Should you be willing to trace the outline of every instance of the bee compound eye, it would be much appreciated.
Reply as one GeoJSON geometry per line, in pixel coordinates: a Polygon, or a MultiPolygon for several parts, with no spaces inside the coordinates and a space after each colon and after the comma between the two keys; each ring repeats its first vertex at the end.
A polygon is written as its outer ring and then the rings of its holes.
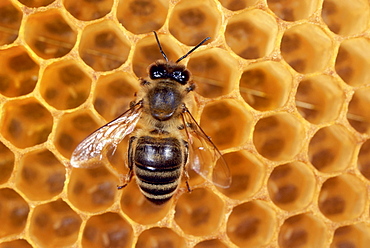
{"type": "Polygon", "coordinates": [[[159,65],[154,65],[150,67],[149,74],[150,78],[153,79],[165,78],[167,74],[167,72],[165,68],[163,66],[159,65]]]}
{"type": "Polygon", "coordinates": [[[172,78],[178,82],[182,84],[186,84],[189,79],[189,72],[185,70],[186,71],[174,71],[172,74],[172,78]]]}

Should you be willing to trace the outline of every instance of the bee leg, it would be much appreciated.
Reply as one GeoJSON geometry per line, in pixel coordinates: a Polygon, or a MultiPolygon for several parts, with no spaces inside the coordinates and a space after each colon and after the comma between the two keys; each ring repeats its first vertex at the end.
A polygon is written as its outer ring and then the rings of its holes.
{"type": "Polygon", "coordinates": [[[189,181],[189,176],[187,171],[185,169],[184,171],[185,181],[188,192],[189,193],[193,192],[192,191],[189,184],[188,179],[189,181]]]}
{"type": "Polygon", "coordinates": [[[133,171],[130,169],[128,174],[127,174],[125,178],[124,183],[123,185],[117,186],[117,189],[121,189],[127,186],[128,184],[131,180],[133,176],[133,171]]]}
{"type": "Polygon", "coordinates": [[[195,88],[196,87],[194,83],[190,83],[189,87],[188,87],[184,90],[187,92],[193,91],[195,88]]]}
{"type": "Polygon", "coordinates": [[[188,182],[189,178],[189,175],[187,171],[187,166],[186,166],[188,158],[188,149],[189,151],[188,145],[188,141],[187,143],[184,139],[183,141],[184,147],[185,147],[183,155],[184,159],[183,166],[184,164],[184,169],[183,171],[185,179],[185,184],[186,182],[187,189],[189,193],[192,191],[190,187],[188,182]]]}
{"type": "Polygon", "coordinates": [[[127,175],[126,176],[124,184],[120,186],[117,186],[117,189],[121,189],[127,186],[128,184],[131,180],[133,176],[133,143],[136,139],[136,137],[134,136],[132,137],[131,137],[129,141],[128,156],[128,163],[129,171],[127,175]]]}

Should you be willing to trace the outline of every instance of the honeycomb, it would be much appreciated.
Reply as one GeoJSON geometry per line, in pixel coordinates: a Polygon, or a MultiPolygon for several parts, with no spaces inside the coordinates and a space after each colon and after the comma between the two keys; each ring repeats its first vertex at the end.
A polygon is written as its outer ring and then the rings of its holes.
{"type": "Polygon", "coordinates": [[[260,0],[0,0],[0,223],[0,248],[33,247],[68,247],[207,248],[264,247],[297,248],[310,247],[351,248],[370,247],[370,69],[370,5],[368,0],[316,0],[310,1],[260,0]],[[171,60],[177,59],[206,37],[212,38],[180,63],[187,65],[197,85],[194,95],[195,107],[192,113],[223,154],[233,180],[229,188],[221,188],[190,173],[192,193],[188,193],[184,183],[168,204],[156,206],[145,200],[134,181],[122,190],[116,190],[128,170],[125,166],[127,138],[118,148],[116,153],[93,168],[72,168],[69,160],[74,149],[90,132],[124,112],[140,87],[138,78],[147,76],[147,66],[161,57],[152,30],[157,30],[164,51],[171,60]]]}

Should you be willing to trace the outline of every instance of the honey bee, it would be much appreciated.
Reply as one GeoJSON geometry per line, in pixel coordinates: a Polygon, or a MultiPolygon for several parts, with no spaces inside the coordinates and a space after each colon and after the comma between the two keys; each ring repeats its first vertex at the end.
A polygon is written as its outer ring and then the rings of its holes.
{"type": "Polygon", "coordinates": [[[184,65],[178,63],[185,58],[210,38],[205,39],[184,55],[174,62],[169,61],[161,46],[155,30],[154,35],[164,60],[159,60],[149,66],[148,71],[149,77],[140,79],[141,89],[136,95],[136,100],[130,103],[130,108],[116,119],[99,128],[82,141],[75,149],[70,160],[72,166],[78,168],[87,168],[93,165],[95,160],[102,160],[104,153],[112,154],[118,145],[126,136],[130,135],[129,142],[127,164],[129,171],[122,186],[118,186],[118,190],[124,188],[135,175],[136,181],[143,195],[154,204],[160,205],[170,200],[180,185],[180,181],[184,177],[189,193],[191,190],[188,182],[189,176],[188,172],[189,167],[207,180],[212,182],[217,186],[225,188],[229,187],[231,180],[229,169],[220,152],[211,140],[201,128],[187,108],[186,103],[189,99],[189,93],[195,89],[195,84],[191,79],[191,75],[184,65]]]}

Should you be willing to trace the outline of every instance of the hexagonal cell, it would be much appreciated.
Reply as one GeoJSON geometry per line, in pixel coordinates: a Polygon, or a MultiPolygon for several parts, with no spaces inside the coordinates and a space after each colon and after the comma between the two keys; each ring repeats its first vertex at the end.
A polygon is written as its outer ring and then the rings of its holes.
{"type": "Polygon", "coordinates": [[[253,108],[260,111],[265,111],[275,109],[282,106],[287,102],[292,86],[292,76],[281,63],[269,61],[252,64],[246,68],[240,79],[239,86],[240,93],[244,100],[253,108]]]}
{"type": "Polygon", "coordinates": [[[322,172],[330,173],[342,171],[349,166],[354,154],[354,152],[356,141],[352,134],[347,131],[343,126],[335,125],[330,125],[332,126],[325,127],[316,132],[316,133],[312,138],[309,144],[308,151],[309,159],[312,165],[318,170],[322,172]]]}
{"type": "Polygon", "coordinates": [[[10,241],[1,243],[0,246],[0,248],[34,248],[25,240],[21,239],[17,239],[17,240],[10,241]]]}
{"type": "Polygon", "coordinates": [[[262,10],[250,10],[233,16],[229,20],[226,28],[225,35],[226,43],[236,54],[245,59],[255,59],[265,57],[272,53],[276,42],[276,38],[278,30],[277,24],[271,16],[262,10]]]}
{"type": "Polygon", "coordinates": [[[16,100],[7,102],[3,107],[3,117],[1,120],[1,132],[5,138],[18,148],[24,148],[33,146],[45,142],[51,132],[53,123],[53,119],[49,111],[34,98],[25,98],[27,99],[16,100]]]}
{"type": "Polygon", "coordinates": [[[99,1],[93,0],[94,1],[88,0],[81,1],[69,0],[63,0],[63,3],[67,11],[76,18],[83,21],[89,21],[98,19],[103,17],[108,14],[111,10],[113,5],[113,0],[97,0],[99,1]]]}
{"type": "Polygon", "coordinates": [[[250,7],[258,3],[258,0],[219,0],[219,1],[222,5],[224,7],[228,9],[233,11],[237,11],[245,8],[250,7]]]}
{"type": "Polygon", "coordinates": [[[253,142],[258,152],[264,157],[274,161],[281,161],[290,159],[294,157],[300,149],[303,144],[304,138],[304,133],[302,124],[293,115],[286,113],[280,113],[265,117],[259,120],[255,126],[253,136],[253,142]]]}
{"type": "Polygon", "coordinates": [[[16,192],[12,189],[6,188],[2,188],[0,191],[0,200],[1,204],[0,213],[0,220],[2,228],[0,230],[0,238],[21,233],[25,228],[29,212],[29,207],[26,201],[16,192]]]}
{"type": "Polygon", "coordinates": [[[221,17],[216,5],[214,1],[208,0],[201,1],[183,0],[176,4],[171,15],[169,19],[169,30],[172,35],[178,40],[183,43],[189,46],[193,46],[198,44],[202,40],[207,37],[216,37],[220,27],[221,23],[221,17]]]}
{"type": "Polygon", "coordinates": [[[351,126],[357,131],[361,133],[365,133],[370,134],[370,114],[368,110],[368,107],[370,103],[370,99],[369,96],[370,92],[370,88],[363,88],[355,91],[350,102],[349,102],[347,115],[347,119],[351,126]]]}
{"type": "Polygon", "coordinates": [[[324,70],[329,64],[329,60],[332,56],[332,41],[323,30],[319,26],[312,24],[299,24],[286,30],[281,41],[281,53],[285,61],[295,70],[299,73],[311,73],[324,70]]]}
{"type": "Polygon", "coordinates": [[[56,9],[52,9],[44,12],[38,12],[32,15],[28,18],[24,28],[25,31],[24,36],[26,41],[33,51],[40,57],[44,59],[57,58],[64,56],[72,50],[77,38],[77,32],[73,30],[60,12],[56,9]]]}
{"type": "Polygon", "coordinates": [[[301,209],[307,206],[312,201],[315,190],[316,181],[315,176],[306,164],[299,162],[295,162],[287,164],[281,165],[275,168],[270,175],[268,182],[267,187],[271,200],[279,207],[287,211],[291,211],[301,209]]]}
{"type": "Polygon", "coordinates": [[[122,189],[122,197],[120,202],[122,211],[133,220],[138,223],[145,225],[154,224],[163,219],[169,211],[173,203],[172,198],[169,202],[162,205],[156,205],[147,200],[141,192],[138,187],[137,183],[133,179],[126,187],[122,189]]]}
{"type": "Polygon", "coordinates": [[[318,205],[321,213],[329,219],[336,222],[352,220],[359,217],[364,211],[366,206],[367,198],[366,196],[367,194],[366,186],[355,176],[350,174],[343,174],[336,177],[330,178],[323,183],[318,200],[318,205]]]}
{"type": "Polygon", "coordinates": [[[31,217],[29,229],[30,237],[37,245],[37,247],[69,247],[77,241],[81,223],[82,221],[79,215],[72,210],[69,205],[59,198],[58,200],[44,204],[36,206],[31,217]]]}
{"type": "Polygon", "coordinates": [[[66,158],[70,158],[73,151],[82,140],[99,127],[103,125],[103,123],[99,124],[95,121],[95,117],[90,111],[86,110],[78,111],[72,113],[68,113],[62,116],[59,120],[56,130],[53,143],[61,154],[66,158]]]}
{"type": "Polygon", "coordinates": [[[34,8],[46,6],[50,4],[56,0],[17,0],[21,3],[27,6],[27,7],[34,8]]]}
{"type": "Polygon", "coordinates": [[[103,166],[100,166],[89,169],[78,169],[74,168],[71,173],[69,182],[68,187],[68,198],[73,205],[79,209],[83,211],[92,212],[96,212],[104,210],[110,207],[114,203],[116,199],[116,195],[118,194],[117,185],[119,185],[119,180],[103,166]]]}
{"type": "Polygon", "coordinates": [[[18,36],[19,30],[21,24],[22,18],[22,12],[12,4],[10,0],[3,0],[0,4],[0,46],[8,44],[10,44],[16,40],[18,36]]]}
{"type": "Polygon", "coordinates": [[[129,31],[135,34],[141,34],[150,32],[161,28],[165,22],[167,17],[169,5],[169,1],[159,0],[132,0],[128,1],[124,0],[120,0],[117,7],[117,17],[119,22],[129,31]]]}
{"type": "Polygon", "coordinates": [[[95,23],[85,27],[82,34],[79,49],[80,55],[84,62],[96,71],[108,71],[113,70],[119,67],[127,60],[130,49],[130,44],[129,42],[122,32],[112,20],[105,20],[104,21],[95,23]]]}
{"type": "MultiPolygon", "coordinates": [[[[141,78],[142,77],[148,77],[147,67],[153,63],[158,60],[162,60],[164,59],[160,51],[154,35],[150,35],[138,41],[137,45],[136,45],[132,61],[133,70],[137,77],[141,78]]],[[[172,36],[166,35],[159,35],[159,40],[163,49],[167,56],[169,60],[174,61],[186,53],[181,51],[183,51],[176,41],[174,40],[172,36]]]]}
{"type": "Polygon", "coordinates": [[[218,48],[213,48],[205,51],[201,51],[191,55],[191,57],[187,65],[187,67],[192,74],[193,79],[196,83],[196,87],[195,91],[204,97],[213,98],[230,93],[233,89],[235,87],[234,82],[238,80],[239,74],[237,70],[238,66],[237,62],[234,58],[230,56],[228,52],[222,49],[218,48]]]}
{"type": "Polygon", "coordinates": [[[14,153],[7,147],[1,142],[0,143],[0,155],[1,159],[0,166],[0,184],[7,182],[11,175],[13,171],[15,158],[14,153]]]}
{"type": "Polygon", "coordinates": [[[213,234],[219,231],[221,222],[225,213],[223,201],[209,189],[203,188],[196,188],[190,193],[185,193],[181,195],[176,204],[175,209],[175,214],[174,219],[181,229],[187,234],[198,236],[208,235],[213,234]]]}
{"type": "Polygon", "coordinates": [[[359,152],[357,163],[358,163],[358,168],[363,176],[367,179],[370,180],[370,140],[368,140],[364,143],[363,143],[359,152]]]}
{"type": "Polygon", "coordinates": [[[340,227],[335,230],[333,240],[330,246],[330,248],[353,247],[370,247],[370,228],[368,224],[364,223],[356,223],[358,224],[349,225],[340,227]]]}
{"type": "Polygon", "coordinates": [[[206,240],[201,242],[194,246],[194,248],[228,248],[228,246],[226,245],[221,241],[217,239],[212,239],[214,240],[206,240]]]}
{"type": "Polygon", "coordinates": [[[327,229],[324,223],[319,219],[310,213],[305,213],[290,217],[284,221],[283,225],[280,228],[278,239],[279,247],[283,248],[300,247],[323,247],[323,244],[327,243],[327,229]]]}
{"type": "Polygon", "coordinates": [[[337,73],[342,79],[346,83],[352,86],[360,86],[368,83],[370,79],[370,73],[368,69],[370,66],[370,61],[367,55],[370,50],[370,41],[366,38],[353,38],[355,39],[344,40],[340,45],[335,63],[335,69],[337,73]]]}
{"type": "Polygon", "coordinates": [[[249,248],[258,247],[262,247],[269,243],[274,234],[276,230],[277,220],[275,213],[272,209],[267,203],[263,201],[257,200],[258,201],[247,202],[237,206],[233,208],[228,220],[227,225],[227,234],[232,242],[240,247],[251,247],[249,248]]]}
{"type": "Polygon", "coordinates": [[[229,167],[232,179],[231,184],[228,188],[224,188],[218,187],[218,190],[222,192],[225,195],[233,199],[243,200],[244,199],[252,196],[259,190],[262,185],[265,174],[264,165],[252,154],[244,150],[228,153],[223,155],[223,157],[229,167]]]}
{"type": "Polygon", "coordinates": [[[201,126],[205,133],[211,137],[213,142],[220,150],[240,145],[246,142],[247,137],[248,137],[251,130],[251,117],[245,111],[241,106],[240,102],[233,100],[222,100],[205,105],[203,111],[200,122],[201,126]]]}
{"type": "Polygon", "coordinates": [[[295,21],[303,19],[308,19],[318,8],[321,3],[321,1],[316,1],[318,0],[313,1],[309,0],[300,1],[278,0],[267,0],[268,7],[280,18],[286,21],[295,21]]]}
{"type": "Polygon", "coordinates": [[[101,247],[118,248],[122,248],[131,247],[133,236],[133,230],[130,224],[117,213],[108,212],[103,214],[91,217],[87,222],[83,232],[82,241],[82,247],[100,248],[101,247]]]}
{"type": "Polygon", "coordinates": [[[342,108],[345,97],[343,90],[339,86],[337,81],[332,77],[328,75],[317,75],[315,76],[306,78],[300,82],[295,97],[295,102],[299,113],[308,121],[314,124],[319,124],[325,122],[329,122],[335,120],[339,115],[340,111],[342,108]]]}
{"type": "Polygon", "coordinates": [[[0,93],[8,97],[15,97],[28,94],[33,91],[35,87],[38,80],[39,69],[39,65],[29,56],[27,52],[23,46],[18,46],[5,49],[0,51],[0,64],[2,65],[2,69],[0,75],[0,93]]]}
{"type": "Polygon", "coordinates": [[[139,81],[134,77],[130,74],[125,72],[120,71],[113,74],[105,75],[100,76],[97,82],[95,90],[94,99],[94,107],[99,114],[104,117],[107,121],[112,120],[120,115],[126,111],[129,107],[129,103],[134,99],[134,95],[139,89],[139,81]]]}
{"type": "Polygon", "coordinates": [[[185,242],[184,238],[179,235],[171,229],[167,228],[153,227],[142,232],[139,236],[135,247],[138,248],[153,248],[153,244],[156,247],[169,247],[184,248],[188,247],[185,242]]]}
{"type": "Polygon", "coordinates": [[[78,64],[78,63],[73,60],[65,60],[63,61],[59,61],[49,65],[44,71],[43,76],[40,82],[40,91],[42,96],[46,102],[55,108],[61,110],[69,109],[77,107],[87,100],[90,92],[91,79],[78,64]]]}
{"type": "Polygon", "coordinates": [[[357,0],[349,2],[345,1],[325,0],[322,7],[322,17],[324,21],[328,26],[331,31],[337,34],[345,36],[352,35],[365,31],[368,25],[369,19],[369,2],[365,0],[357,0]]]}
{"type": "Polygon", "coordinates": [[[16,171],[16,184],[18,189],[22,191],[29,199],[37,201],[50,199],[62,192],[64,185],[66,171],[64,165],[55,157],[53,153],[48,150],[40,150],[23,155],[16,171]]]}

